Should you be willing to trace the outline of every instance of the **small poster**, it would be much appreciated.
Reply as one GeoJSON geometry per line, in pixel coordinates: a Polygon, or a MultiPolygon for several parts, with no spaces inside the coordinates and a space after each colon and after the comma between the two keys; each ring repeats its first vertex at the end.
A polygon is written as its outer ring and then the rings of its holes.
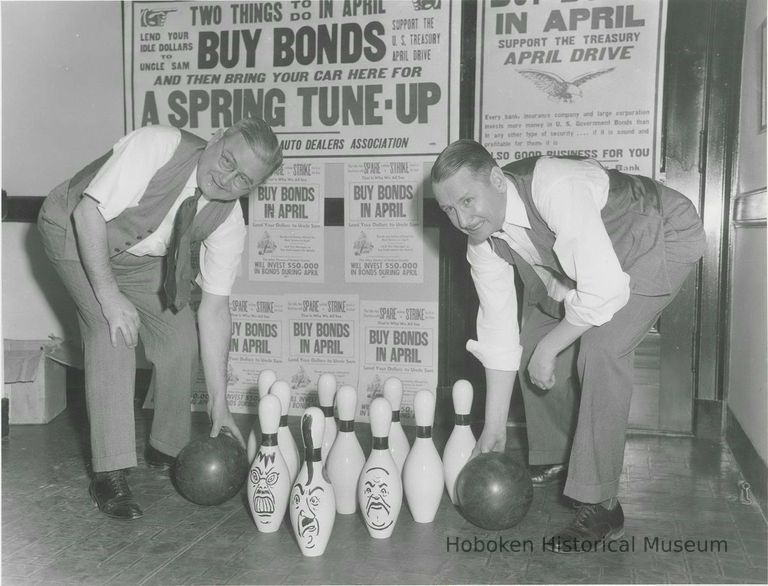
{"type": "Polygon", "coordinates": [[[369,403],[376,396],[382,394],[384,382],[389,377],[398,377],[403,385],[403,395],[401,405],[401,421],[408,424],[414,424],[413,399],[418,391],[425,389],[435,393],[437,384],[438,328],[438,303],[425,302],[361,301],[361,362],[358,392],[358,414],[360,419],[367,420],[369,403]]]}
{"type": "Polygon", "coordinates": [[[263,184],[251,195],[249,205],[250,224],[249,237],[249,279],[257,281],[300,282],[324,282],[324,164],[305,160],[292,160],[286,162],[263,184]]]}
{"type": "Polygon", "coordinates": [[[402,283],[423,283],[422,195],[421,190],[424,180],[424,165],[417,160],[391,159],[379,161],[355,161],[347,164],[347,181],[345,203],[345,250],[346,282],[374,283],[385,279],[389,282],[402,283]]]}
{"type": "MultiPolygon", "coordinates": [[[[280,296],[269,296],[245,294],[232,294],[230,298],[230,306],[232,329],[227,367],[227,400],[232,413],[257,413],[258,405],[258,389],[257,385],[259,373],[267,368],[277,371],[284,361],[284,298],[280,296]]],[[[205,410],[208,398],[203,370],[201,362],[192,402],[194,410],[205,410]]]]}
{"type": "Polygon", "coordinates": [[[317,382],[321,374],[331,374],[335,376],[338,387],[345,384],[356,386],[359,349],[357,336],[359,299],[357,295],[309,294],[303,295],[284,295],[286,309],[287,349],[284,371],[292,390],[292,398],[289,415],[301,415],[306,407],[318,405],[317,382]]]}

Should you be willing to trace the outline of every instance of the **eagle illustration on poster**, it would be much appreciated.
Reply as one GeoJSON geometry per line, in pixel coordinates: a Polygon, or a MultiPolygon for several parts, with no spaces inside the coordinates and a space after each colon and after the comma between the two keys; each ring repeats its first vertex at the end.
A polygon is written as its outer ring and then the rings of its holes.
{"type": "Polygon", "coordinates": [[[582,97],[580,86],[591,80],[601,76],[611,71],[616,68],[609,68],[583,74],[570,81],[565,80],[556,74],[543,71],[527,69],[523,70],[517,70],[518,73],[531,81],[538,89],[546,94],[550,100],[565,103],[572,103],[575,98],[582,97]]]}

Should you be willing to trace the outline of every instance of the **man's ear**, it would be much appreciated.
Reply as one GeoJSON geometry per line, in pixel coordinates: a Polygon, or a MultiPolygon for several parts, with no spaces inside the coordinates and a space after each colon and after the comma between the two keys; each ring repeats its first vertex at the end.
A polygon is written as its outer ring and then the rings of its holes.
{"type": "Polygon", "coordinates": [[[503,172],[499,166],[493,166],[490,171],[490,175],[489,180],[491,184],[497,191],[502,192],[506,192],[506,179],[503,172]]]}

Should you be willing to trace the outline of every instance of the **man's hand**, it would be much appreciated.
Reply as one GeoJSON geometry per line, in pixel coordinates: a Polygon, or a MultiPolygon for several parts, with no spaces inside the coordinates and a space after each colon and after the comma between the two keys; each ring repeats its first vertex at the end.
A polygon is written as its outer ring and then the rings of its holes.
{"type": "Polygon", "coordinates": [[[528,366],[528,374],[532,383],[542,389],[547,390],[553,387],[556,381],[554,373],[556,355],[546,351],[540,344],[534,351],[528,366]]]}
{"type": "Polygon", "coordinates": [[[492,452],[504,452],[506,444],[506,426],[504,426],[500,429],[496,430],[490,428],[486,426],[481,434],[471,455],[471,458],[483,453],[492,452]]]}
{"type": "Polygon", "coordinates": [[[128,298],[118,291],[107,299],[101,302],[101,308],[105,318],[109,326],[111,343],[113,347],[117,347],[118,341],[118,332],[121,332],[126,345],[130,348],[134,348],[138,344],[139,336],[140,320],[138,312],[135,307],[128,298]]]}
{"type": "Polygon", "coordinates": [[[229,410],[227,401],[209,397],[207,408],[208,413],[212,423],[210,437],[216,437],[223,431],[234,437],[245,449],[245,443],[240,431],[229,410]]]}

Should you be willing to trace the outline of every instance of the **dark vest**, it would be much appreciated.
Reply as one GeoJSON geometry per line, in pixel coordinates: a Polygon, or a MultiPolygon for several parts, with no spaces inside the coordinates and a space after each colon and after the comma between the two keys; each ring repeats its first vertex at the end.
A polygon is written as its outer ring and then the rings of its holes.
{"type": "MultiPolygon", "coordinates": [[[[114,256],[130,248],[154,232],[168,213],[186,184],[206,145],[204,140],[181,129],[181,140],[169,161],[154,174],[137,206],[125,209],[120,215],[106,223],[108,244],[110,256],[114,256]]],[[[38,223],[49,235],[60,239],[60,259],[79,260],[72,213],[93,178],[112,154],[112,150],[86,166],[71,178],[54,189],[46,199],[41,209],[38,223]],[[54,229],[47,229],[51,223],[54,229]]],[[[200,244],[227,218],[236,202],[209,201],[196,216],[193,225],[193,257],[198,256],[200,244]]]]}
{"type": "MultiPolygon", "coordinates": [[[[694,262],[700,258],[704,249],[704,237],[701,222],[692,203],[685,196],[646,177],[627,174],[614,170],[606,170],[610,186],[607,201],[601,212],[602,219],[622,269],[630,276],[630,288],[633,293],[648,296],[668,295],[672,292],[667,269],[667,261],[694,262]]],[[[532,176],[538,157],[531,157],[507,165],[501,169],[515,186],[525,207],[531,227],[526,232],[540,256],[542,265],[562,275],[566,276],[554,253],[555,235],[543,219],[534,204],[532,194],[532,176]]],[[[526,262],[517,257],[516,262],[526,262]]],[[[524,282],[528,290],[533,288],[524,282]]]]}

